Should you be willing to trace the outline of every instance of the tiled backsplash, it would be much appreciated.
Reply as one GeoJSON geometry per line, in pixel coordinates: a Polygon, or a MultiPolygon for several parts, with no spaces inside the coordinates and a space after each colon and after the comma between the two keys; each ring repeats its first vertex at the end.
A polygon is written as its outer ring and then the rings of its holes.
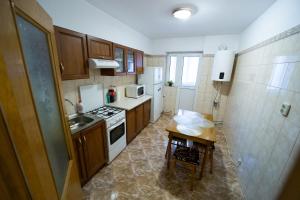
{"type": "Polygon", "coordinates": [[[287,56],[300,53],[300,34],[298,33],[266,45],[251,50],[238,56],[237,64],[231,89],[228,97],[224,120],[224,131],[228,141],[234,160],[241,159],[242,163],[239,168],[239,178],[246,198],[250,200],[255,199],[275,199],[296,157],[300,150],[300,62],[286,62],[274,64],[274,59],[279,56],[287,56]],[[291,109],[288,117],[281,116],[280,110],[282,103],[291,103],[291,109]]]}
{"type": "MultiPolygon", "coordinates": [[[[83,85],[96,84],[103,84],[103,87],[106,88],[110,87],[111,85],[116,86],[121,86],[135,83],[136,79],[135,75],[119,76],[101,76],[100,74],[100,70],[98,69],[90,69],[89,74],[90,72],[90,78],[88,79],[82,79],[74,80],[62,81],[62,83],[64,98],[66,98],[70,100],[75,104],[79,99],[79,86],[83,85]]],[[[70,104],[65,102],[65,106],[67,114],[71,114],[75,113],[75,108],[70,104]]]]}

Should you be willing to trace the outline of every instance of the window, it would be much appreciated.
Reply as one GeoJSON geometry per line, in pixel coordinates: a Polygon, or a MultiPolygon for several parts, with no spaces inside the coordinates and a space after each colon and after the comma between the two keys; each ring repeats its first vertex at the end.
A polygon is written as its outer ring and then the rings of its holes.
{"type": "Polygon", "coordinates": [[[186,86],[188,87],[195,86],[196,82],[198,69],[199,63],[199,57],[184,57],[184,62],[182,74],[182,86],[186,86]]]}
{"type": "Polygon", "coordinates": [[[169,80],[170,80],[174,83],[175,83],[176,77],[176,69],[177,61],[177,57],[173,56],[171,56],[170,59],[170,66],[169,71],[170,69],[169,74],[169,80]]]}

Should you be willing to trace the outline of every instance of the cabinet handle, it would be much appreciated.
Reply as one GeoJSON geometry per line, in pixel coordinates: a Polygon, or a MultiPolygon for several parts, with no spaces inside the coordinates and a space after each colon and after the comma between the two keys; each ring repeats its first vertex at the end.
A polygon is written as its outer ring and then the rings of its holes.
{"type": "Polygon", "coordinates": [[[63,70],[65,69],[63,63],[62,65],[62,61],[60,64],[61,72],[65,71],[63,70]]]}
{"type": "Polygon", "coordinates": [[[83,135],[84,143],[86,143],[86,137],[84,136],[83,135]]]}
{"type": "Polygon", "coordinates": [[[82,144],[82,142],[80,138],[78,138],[78,141],[81,146],[82,144]]]}

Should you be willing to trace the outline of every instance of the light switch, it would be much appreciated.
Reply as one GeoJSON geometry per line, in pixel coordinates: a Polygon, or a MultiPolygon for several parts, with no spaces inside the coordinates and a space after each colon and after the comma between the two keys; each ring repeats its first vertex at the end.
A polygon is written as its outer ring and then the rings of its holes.
{"type": "Polygon", "coordinates": [[[283,103],[280,110],[281,114],[286,117],[288,116],[291,106],[291,105],[287,103],[283,103]]]}

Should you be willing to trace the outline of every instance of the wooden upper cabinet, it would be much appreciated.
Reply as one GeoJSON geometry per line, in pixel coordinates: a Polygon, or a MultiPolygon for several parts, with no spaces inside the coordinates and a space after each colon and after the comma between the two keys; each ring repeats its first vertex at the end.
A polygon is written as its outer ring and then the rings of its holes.
{"type": "Polygon", "coordinates": [[[126,64],[127,74],[136,74],[136,65],[135,61],[134,50],[129,48],[127,48],[126,51],[126,64]]]}
{"type": "Polygon", "coordinates": [[[63,80],[82,79],[89,78],[88,59],[87,54],[87,46],[86,35],[78,32],[55,26],[55,31],[57,46],[59,60],[60,68],[63,80]]]}
{"type": "Polygon", "coordinates": [[[107,59],[112,60],[113,58],[113,46],[112,42],[101,39],[87,35],[88,53],[88,57],[90,58],[94,58],[107,59]]]}
{"type": "Polygon", "coordinates": [[[144,53],[141,51],[135,51],[134,54],[135,59],[136,73],[139,74],[143,74],[144,72],[143,63],[143,59],[144,53]]]}
{"type": "Polygon", "coordinates": [[[93,176],[107,161],[106,152],[106,143],[105,122],[101,122],[96,124],[96,125],[85,130],[81,133],[84,152],[85,163],[86,167],[87,177],[89,178],[93,176]]]}
{"type": "Polygon", "coordinates": [[[121,45],[115,44],[113,44],[113,48],[114,60],[119,63],[120,66],[114,70],[117,72],[115,73],[121,75],[126,74],[126,64],[127,60],[126,53],[126,47],[121,45]]]}
{"type": "Polygon", "coordinates": [[[117,63],[118,61],[119,66],[118,68],[102,69],[101,70],[101,75],[110,76],[119,76],[126,75],[127,73],[127,68],[126,70],[127,64],[127,58],[126,53],[127,47],[117,44],[113,43],[113,61],[114,59],[117,63]]]}

